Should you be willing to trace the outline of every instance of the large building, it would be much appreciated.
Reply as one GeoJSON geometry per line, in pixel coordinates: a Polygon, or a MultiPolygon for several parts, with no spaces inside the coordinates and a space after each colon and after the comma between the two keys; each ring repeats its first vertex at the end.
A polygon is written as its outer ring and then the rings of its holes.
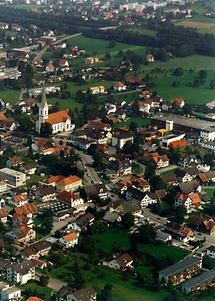
{"type": "Polygon", "coordinates": [[[7,181],[8,185],[9,185],[16,188],[17,187],[24,186],[26,183],[26,174],[9,168],[3,168],[1,169],[0,170],[0,179],[6,181],[7,181]]]}
{"type": "Polygon", "coordinates": [[[41,101],[38,105],[39,109],[39,117],[36,123],[36,130],[39,134],[41,132],[41,128],[42,124],[47,123],[51,124],[52,130],[52,134],[55,134],[61,132],[67,132],[72,130],[76,126],[71,122],[71,118],[68,113],[68,110],[64,110],[49,114],[48,112],[49,108],[46,97],[45,87],[42,93],[41,101]]]}
{"type": "Polygon", "coordinates": [[[193,276],[197,275],[202,267],[202,259],[198,257],[193,256],[185,259],[174,264],[160,271],[159,272],[159,279],[162,284],[166,284],[170,283],[173,285],[177,285],[192,277],[193,276]]]}
{"type": "Polygon", "coordinates": [[[182,291],[186,293],[193,293],[205,290],[211,287],[215,286],[215,269],[204,272],[198,276],[191,279],[185,282],[182,286],[182,291]]]}
{"type": "Polygon", "coordinates": [[[215,123],[213,122],[208,121],[196,118],[191,118],[174,114],[170,114],[167,116],[168,115],[158,116],[154,116],[152,119],[152,123],[160,125],[158,126],[166,127],[167,130],[177,130],[185,133],[189,133],[189,135],[197,136],[199,138],[210,141],[214,141],[215,139],[215,123]]]}

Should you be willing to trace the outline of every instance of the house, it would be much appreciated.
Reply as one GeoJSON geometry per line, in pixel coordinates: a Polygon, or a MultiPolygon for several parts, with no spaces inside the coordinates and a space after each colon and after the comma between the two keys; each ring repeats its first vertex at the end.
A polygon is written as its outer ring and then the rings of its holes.
{"type": "Polygon", "coordinates": [[[94,215],[89,212],[85,213],[84,215],[82,215],[76,219],[76,224],[84,230],[88,228],[87,227],[92,225],[95,219],[94,215]]]}
{"type": "Polygon", "coordinates": [[[16,125],[13,119],[11,118],[6,117],[4,113],[2,112],[0,112],[0,131],[4,132],[9,131],[14,131],[16,129],[16,125]]]}
{"type": "Polygon", "coordinates": [[[21,252],[21,256],[25,259],[31,260],[32,259],[37,259],[40,257],[47,256],[49,253],[51,249],[51,243],[45,240],[41,240],[41,241],[36,242],[27,247],[23,250],[21,252]]]}
{"type": "Polygon", "coordinates": [[[21,289],[14,286],[10,286],[10,285],[5,283],[1,281],[0,284],[0,300],[5,301],[17,301],[21,300],[21,289]]]}
{"type": "Polygon", "coordinates": [[[29,163],[25,163],[21,166],[20,170],[26,174],[29,175],[33,175],[35,174],[37,169],[37,165],[29,163]]]}
{"type": "Polygon", "coordinates": [[[113,133],[112,138],[112,146],[114,146],[115,148],[115,146],[120,148],[121,150],[127,142],[129,142],[133,143],[133,136],[129,131],[119,130],[121,131],[117,131],[113,133]]]}
{"type": "Polygon", "coordinates": [[[188,194],[180,193],[178,193],[175,200],[175,206],[179,206],[183,205],[187,210],[194,209],[200,207],[202,202],[202,197],[200,193],[196,193],[192,192],[188,194]]]}
{"type": "Polygon", "coordinates": [[[2,224],[6,224],[7,222],[8,214],[6,210],[4,209],[0,209],[0,221],[2,224]]]}
{"type": "Polygon", "coordinates": [[[39,138],[41,139],[36,139],[32,145],[32,150],[35,151],[39,152],[45,149],[47,149],[53,147],[54,147],[54,145],[52,139],[48,138],[39,138]]]}
{"type": "Polygon", "coordinates": [[[169,105],[172,106],[176,106],[180,108],[184,108],[183,107],[185,104],[185,102],[183,98],[174,98],[176,99],[172,99],[169,101],[169,105]]]}
{"type": "Polygon", "coordinates": [[[70,232],[72,233],[67,234],[61,238],[59,240],[59,245],[60,243],[63,247],[67,248],[71,248],[73,247],[77,244],[78,244],[79,233],[74,232],[70,232]]]}
{"type": "Polygon", "coordinates": [[[173,238],[184,242],[186,243],[195,239],[195,235],[193,230],[188,227],[184,225],[182,226],[176,223],[172,222],[171,223],[167,223],[167,224],[165,227],[165,232],[169,233],[173,238]]]}
{"type": "Polygon", "coordinates": [[[157,240],[163,243],[167,243],[171,241],[172,240],[172,236],[169,234],[160,230],[159,230],[157,231],[156,232],[156,240],[157,240]]]}
{"type": "Polygon", "coordinates": [[[136,105],[141,113],[145,113],[148,114],[150,113],[151,105],[148,103],[144,101],[139,101],[136,103],[133,104],[136,105]]]}
{"type": "Polygon", "coordinates": [[[78,192],[75,193],[70,191],[64,191],[66,190],[59,192],[57,196],[57,199],[62,202],[69,205],[69,207],[74,207],[79,206],[84,204],[84,200],[80,197],[80,193],[78,192]]]}
{"type": "Polygon", "coordinates": [[[161,179],[164,184],[168,185],[177,186],[178,184],[176,176],[177,175],[173,173],[173,174],[168,175],[164,176],[161,176],[161,179]]]}
{"type": "Polygon", "coordinates": [[[146,58],[146,62],[154,62],[155,60],[155,59],[153,54],[149,53],[150,54],[147,54],[146,58]]]}
{"type": "Polygon", "coordinates": [[[64,179],[65,179],[65,176],[53,176],[49,177],[46,181],[43,182],[46,183],[48,185],[52,185],[53,187],[57,187],[57,183],[58,183],[64,179]]]}
{"type": "Polygon", "coordinates": [[[8,204],[14,207],[19,207],[24,205],[28,203],[29,198],[27,192],[24,192],[18,195],[16,195],[12,198],[10,200],[10,197],[7,201],[8,204]]]}
{"type": "Polygon", "coordinates": [[[137,87],[143,84],[143,79],[137,76],[133,76],[129,77],[127,81],[128,83],[128,85],[135,87],[137,87]]]}
{"type": "Polygon", "coordinates": [[[90,93],[94,95],[99,94],[104,94],[105,92],[105,87],[103,86],[96,86],[94,87],[90,87],[89,92],[90,90],[90,93]]]}
{"type": "Polygon", "coordinates": [[[48,112],[49,108],[46,97],[46,91],[44,86],[42,93],[41,101],[38,105],[39,109],[39,117],[36,123],[36,130],[39,134],[40,133],[42,124],[46,123],[50,124],[52,129],[52,133],[55,134],[59,132],[67,132],[73,130],[75,126],[71,121],[71,117],[69,115],[68,110],[59,111],[54,113],[49,114],[48,112]]]}
{"type": "Polygon", "coordinates": [[[115,206],[114,206],[112,210],[118,212],[119,214],[132,213],[133,215],[137,215],[137,216],[141,214],[141,208],[140,204],[137,200],[134,200],[130,201],[123,201],[118,204],[115,206]]]}
{"type": "Polygon", "coordinates": [[[215,258],[215,246],[213,245],[209,246],[205,251],[205,255],[212,257],[210,258],[215,258]]]}
{"type": "Polygon", "coordinates": [[[113,168],[117,175],[118,176],[124,176],[132,174],[132,161],[126,158],[125,159],[121,158],[123,159],[119,159],[113,162],[113,168]]]}
{"type": "Polygon", "coordinates": [[[103,199],[107,199],[108,195],[107,189],[105,185],[103,184],[97,183],[93,183],[95,184],[88,184],[84,186],[84,191],[86,195],[87,199],[92,201],[93,200],[103,199]]]}
{"type": "Polygon", "coordinates": [[[200,270],[202,267],[202,259],[198,257],[192,256],[176,263],[160,271],[159,272],[159,279],[161,284],[166,285],[170,283],[174,286],[180,284],[186,280],[196,275],[200,272],[200,270]]]}
{"type": "Polygon", "coordinates": [[[190,167],[192,168],[177,169],[176,174],[177,180],[181,182],[187,182],[191,181],[199,174],[199,170],[195,167],[194,168],[190,167]]]}
{"type": "Polygon", "coordinates": [[[99,62],[99,58],[97,57],[89,57],[85,59],[85,64],[90,64],[91,65],[99,62]]]}
{"type": "Polygon", "coordinates": [[[146,152],[144,155],[143,160],[146,162],[151,161],[155,164],[157,169],[164,168],[169,166],[169,159],[167,155],[159,155],[159,153],[157,152],[146,152]]]}
{"type": "Polygon", "coordinates": [[[21,158],[22,157],[16,156],[12,156],[14,157],[10,157],[7,161],[6,163],[7,167],[12,168],[10,167],[15,167],[20,166],[23,162],[21,158]]]}
{"type": "Polygon", "coordinates": [[[26,244],[31,241],[35,239],[36,237],[36,232],[31,228],[25,225],[18,225],[15,229],[6,233],[6,237],[13,240],[18,242],[20,244],[26,244]]]}
{"type": "Polygon", "coordinates": [[[206,233],[210,235],[211,235],[215,234],[215,222],[213,218],[209,217],[203,217],[195,215],[191,215],[189,219],[188,224],[197,231],[202,231],[200,232],[206,233]]]}
{"type": "Polygon", "coordinates": [[[37,189],[35,194],[35,198],[40,201],[44,202],[48,202],[52,201],[56,199],[56,191],[55,187],[54,187],[50,185],[40,185],[37,189]]]}
{"type": "Polygon", "coordinates": [[[14,213],[11,218],[12,224],[13,227],[17,227],[19,225],[25,225],[32,228],[33,226],[33,222],[32,217],[30,217],[25,214],[20,214],[14,213]]]}
{"type": "Polygon", "coordinates": [[[67,296],[67,300],[70,301],[96,301],[97,292],[92,288],[90,287],[86,287],[75,291],[68,295],[67,296]]]}
{"type": "Polygon", "coordinates": [[[109,224],[114,224],[116,222],[120,222],[121,220],[121,216],[115,212],[113,212],[107,211],[103,217],[102,220],[109,224]]]}
{"type": "Polygon", "coordinates": [[[2,194],[8,191],[8,187],[7,182],[6,182],[2,180],[0,180],[0,194],[2,194]]]}
{"type": "Polygon", "coordinates": [[[53,63],[49,62],[49,64],[48,62],[45,68],[45,72],[47,73],[50,73],[55,72],[55,67],[53,63]]]}
{"type": "Polygon", "coordinates": [[[63,179],[58,182],[57,183],[57,188],[61,190],[72,191],[76,190],[80,187],[82,187],[82,179],[77,176],[73,175],[74,176],[70,176],[63,179]]]}
{"type": "Polygon", "coordinates": [[[38,211],[37,206],[33,203],[28,203],[19,207],[16,207],[9,213],[13,215],[15,213],[19,215],[25,215],[29,217],[32,217],[33,215],[38,213],[38,211]]]}
{"type": "Polygon", "coordinates": [[[120,82],[118,82],[113,85],[113,90],[119,92],[126,91],[127,87],[124,83],[120,82]]]}
{"type": "Polygon", "coordinates": [[[7,181],[8,185],[9,185],[16,188],[22,186],[24,186],[26,183],[26,174],[9,168],[4,168],[0,169],[0,179],[7,181]]]}
{"type": "Polygon", "coordinates": [[[202,291],[206,290],[215,286],[215,271],[214,269],[212,270],[206,271],[199,275],[198,276],[186,281],[186,282],[182,284],[182,292],[186,293],[187,294],[191,294],[198,293],[198,294],[202,291]]]}
{"type": "Polygon", "coordinates": [[[62,286],[62,287],[56,294],[56,301],[61,301],[68,300],[69,296],[70,295],[72,294],[74,290],[72,288],[64,286],[62,286]]]}
{"type": "Polygon", "coordinates": [[[103,261],[102,264],[111,268],[124,271],[132,268],[133,260],[133,258],[127,253],[125,253],[117,257],[115,257],[109,261],[103,261]]]}
{"type": "Polygon", "coordinates": [[[126,198],[126,200],[131,201],[138,201],[141,207],[146,207],[151,204],[157,203],[157,197],[154,193],[148,192],[144,192],[134,187],[130,186],[127,190],[125,194],[126,198]]]}
{"type": "Polygon", "coordinates": [[[26,284],[28,281],[36,279],[35,278],[35,268],[32,262],[27,260],[25,260],[21,262],[16,262],[10,265],[7,269],[7,274],[6,279],[7,281],[22,285],[26,284]]]}
{"type": "Polygon", "coordinates": [[[200,186],[198,181],[196,180],[192,180],[194,181],[184,182],[180,182],[179,184],[179,188],[182,193],[187,194],[191,193],[192,192],[199,192],[200,194],[201,190],[201,186],[200,186]]]}

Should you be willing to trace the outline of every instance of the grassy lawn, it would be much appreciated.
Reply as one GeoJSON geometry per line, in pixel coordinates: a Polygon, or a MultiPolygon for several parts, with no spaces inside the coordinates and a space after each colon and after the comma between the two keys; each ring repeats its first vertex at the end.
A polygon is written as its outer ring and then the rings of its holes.
{"type": "Polygon", "coordinates": [[[209,188],[203,188],[203,191],[206,192],[209,198],[210,199],[214,198],[215,188],[210,187],[212,188],[207,187],[209,188]]]}
{"type": "Polygon", "coordinates": [[[48,98],[48,103],[53,104],[53,105],[57,102],[59,103],[59,107],[61,109],[59,110],[68,109],[74,110],[75,108],[80,109],[81,109],[82,105],[82,104],[77,102],[73,99],[70,98],[70,97],[67,99],[62,99],[58,97],[50,97],[52,98],[48,98]]]}
{"type": "Polygon", "coordinates": [[[9,89],[7,90],[1,90],[0,93],[0,98],[5,101],[10,103],[11,105],[15,104],[18,100],[19,98],[20,92],[19,90],[15,90],[9,89]]]}
{"type": "Polygon", "coordinates": [[[114,128],[118,128],[123,126],[127,126],[129,129],[130,124],[133,122],[135,122],[136,123],[138,128],[142,128],[145,127],[150,124],[150,120],[148,119],[146,119],[142,117],[132,117],[127,120],[122,122],[118,122],[114,124],[114,128]]]}
{"type": "Polygon", "coordinates": [[[35,295],[33,296],[37,296],[38,293],[38,296],[43,296],[43,298],[47,301],[49,301],[51,299],[51,295],[53,290],[47,287],[43,287],[39,284],[32,282],[27,283],[25,286],[20,287],[25,290],[29,290],[33,292],[31,293],[35,295]]]}
{"type": "Polygon", "coordinates": [[[171,246],[161,245],[144,244],[140,244],[140,250],[144,252],[143,253],[155,256],[156,257],[161,259],[162,261],[162,257],[164,257],[168,256],[174,262],[176,262],[180,260],[188,254],[187,251],[177,248],[171,246]]]}
{"type": "Polygon", "coordinates": [[[170,169],[166,171],[160,173],[160,176],[165,176],[173,174],[176,170],[176,168],[172,168],[174,169],[170,169]]]}
{"type": "Polygon", "coordinates": [[[148,65],[143,67],[143,70],[150,70],[156,68],[166,69],[173,68],[181,67],[186,69],[190,69],[191,68],[198,71],[202,69],[207,70],[215,70],[215,57],[204,56],[198,55],[194,55],[186,57],[182,58],[180,57],[173,58],[165,62],[162,62],[156,61],[148,65]]]}
{"type": "Polygon", "coordinates": [[[215,71],[207,70],[208,75],[204,83],[197,87],[190,86],[198,76],[198,72],[192,72],[194,73],[187,72],[183,74],[183,75],[179,77],[171,75],[170,73],[164,74],[160,76],[158,75],[153,81],[155,84],[155,89],[165,100],[169,100],[175,97],[183,97],[187,103],[196,104],[202,104],[207,103],[215,99],[215,94],[214,90],[210,89],[209,86],[210,81],[215,77],[215,71]],[[178,83],[176,87],[173,86],[173,81],[178,83]]]}

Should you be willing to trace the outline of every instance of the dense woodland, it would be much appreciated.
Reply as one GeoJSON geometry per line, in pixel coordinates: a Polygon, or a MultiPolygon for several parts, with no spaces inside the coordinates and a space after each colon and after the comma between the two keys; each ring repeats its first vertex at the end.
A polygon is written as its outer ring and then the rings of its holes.
{"type": "Polygon", "coordinates": [[[59,34],[72,34],[81,31],[84,27],[87,28],[91,27],[95,28],[108,25],[105,21],[98,21],[92,20],[84,21],[81,17],[69,14],[59,15],[55,15],[42,13],[38,13],[30,11],[26,14],[26,11],[21,9],[16,9],[12,7],[6,6],[0,6],[0,22],[15,23],[19,24],[25,28],[29,28],[33,24],[44,30],[55,30],[59,34]],[[22,17],[25,16],[25,18],[22,17]]]}
{"type": "Polygon", "coordinates": [[[162,24],[162,26],[156,26],[154,23],[154,27],[157,31],[157,35],[153,37],[153,36],[144,35],[138,32],[134,33],[125,29],[122,29],[107,31],[98,30],[93,32],[89,30],[85,31],[85,35],[89,37],[100,38],[100,39],[111,40],[149,47],[164,48],[171,53],[176,56],[183,57],[195,54],[211,56],[215,55],[214,51],[215,45],[215,36],[211,34],[201,34],[194,30],[186,28],[174,26],[173,24],[169,23],[165,24],[162,24]]]}

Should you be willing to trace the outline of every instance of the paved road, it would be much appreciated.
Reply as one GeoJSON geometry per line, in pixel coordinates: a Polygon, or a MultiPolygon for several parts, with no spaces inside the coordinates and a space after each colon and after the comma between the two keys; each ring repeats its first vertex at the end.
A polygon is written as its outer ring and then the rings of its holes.
{"type": "MultiPolygon", "coordinates": [[[[71,35],[68,36],[64,36],[59,39],[51,44],[52,45],[56,45],[64,41],[74,37],[80,36],[83,33],[79,33],[71,35]]],[[[47,45],[41,49],[37,54],[34,59],[35,60],[40,59],[48,49],[50,45],[47,45]]]]}

